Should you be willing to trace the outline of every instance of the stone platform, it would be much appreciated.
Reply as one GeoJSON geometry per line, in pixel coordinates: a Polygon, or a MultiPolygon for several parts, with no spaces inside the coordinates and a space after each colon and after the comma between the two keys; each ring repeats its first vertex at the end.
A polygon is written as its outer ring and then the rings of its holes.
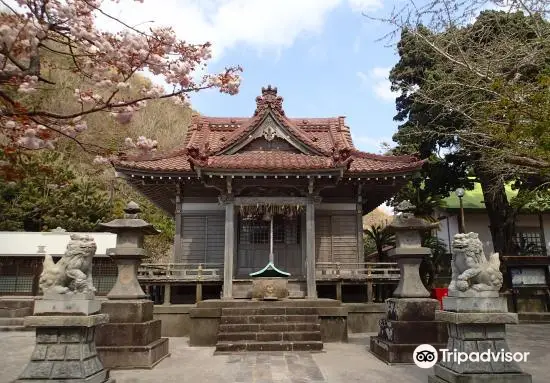
{"type": "Polygon", "coordinates": [[[370,351],[381,360],[389,364],[413,364],[413,351],[421,344],[430,344],[437,349],[446,347],[447,341],[447,331],[446,324],[435,320],[435,309],[440,304],[437,300],[425,298],[391,298],[386,300],[387,318],[381,319],[379,323],[379,331],[378,336],[370,338],[370,351]]]}
{"type": "MultiPolygon", "coordinates": [[[[247,344],[251,341],[268,341],[277,338],[276,342],[347,342],[347,309],[338,300],[324,299],[288,299],[275,301],[243,300],[230,299],[232,300],[208,300],[197,303],[197,307],[190,309],[190,346],[216,346],[220,340],[219,334],[223,343],[228,339],[236,341],[239,336],[244,336],[240,340],[247,344]],[[320,339],[314,334],[320,329],[320,339]],[[228,333],[246,333],[234,336],[228,333]],[[228,327],[223,325],[238,325],[233,327],[228,327]]],[[[301,350],[319,349],[323,343],[305,346],[301,350]]],[[[286,344],[284,350],[298,349],[303,346],[290,346],[286,344]]],[[[257,349],[262,346],[243,346],[239,348],[257,349]]],[[[273,349],[274,346],[265,346],[273,349]]]]}
{"type": "Polygon", "coordinates": [[[531,375],[523,372],[518,363],[512,359],[512,354],[506,339],[506,324],[518,324],[518,314],[507,312],[507,303],[505,297],[500,297],[497,291],[489,291],[478,297],[460,296],[453,296],[445,297],[443,301],[444,311],[436,311],[436,318],[448,324],[449,337],[446,349],[457,352],[468,353],[475,351],[484,354],[509,353],[510,361],[503,357],[494,360],[489,357],[475,361],[465,361],[460,363],[451,357],[447,360],[440,359],[434,367],[435,376],[429,376],[429,382],[436,383],[455,383],[459,382],[470,383],[532,383],[531,375]]]}
{"type": "Polygon", "coordinates": [[[24,322],[24,317],[33,315],[34,299],[24,298],[18,298],[2,297],[0,300],[0,331],[32,331],[32,328],[25,327],[24,322]]]}
{"type": "Polygon", "coordinates": [[[105,369],[97,353],[94,340],[96,326],[108,322],[108,315],[100,314],[82,316],[32,316],[25,318],[25,325],[29,327],[36,327],[36,344],[29,363],[14,383],[45,383],[49,382],[68,383],[114,383],[115,381],[109,377],[109,371],[105,369]]]}
{"type": "Polygon", "coordinates": [[[109,323],[98,328],[96,338],[98,352],[105,366],[112,369],[129,368],[152,368],[169,355],[168,338],[161,338],[161,320],[153,320],[153,302],[146,300],[111,300],[102,302],[102,312],[109,315],[109,323]]]}

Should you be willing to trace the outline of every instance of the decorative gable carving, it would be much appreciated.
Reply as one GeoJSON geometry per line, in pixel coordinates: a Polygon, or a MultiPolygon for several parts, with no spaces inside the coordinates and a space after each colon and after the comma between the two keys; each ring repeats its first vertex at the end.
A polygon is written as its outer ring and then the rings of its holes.
{"type": "Polygon", "coordinates": [[[276,129],[271,126],[265,126],[263,130],[263,137],[268,141],[272,141],[277,135],[276,129]]]}
{"type": "Polygon", "coordinates": [[[277,95],[277,88],[270,85],[266,88],[262,87],[262,95],[257,97],[256,100],[257,107],[254,113],[255,116],[269,109],[273,110],[279,113],[283,116],[285,115],[282,105],[283,103],[283,98],[277,95]]]}
{"type": "MultiPolygon", "coordinates": [[[[298,140],[292,135],[282,126],[278,123],[270,113],[266,117],[259,125],[259,126],[250,133],[248,137],[230,151],[230,155],[238,152],[253,142],[258,140],[258,139],[267,141],[268,144],[276,139],[285,141],[289,146],[295,148],[298,153],[310,154],[310,151],[298,140]]],[[[265,145],[267,147],[270,145],[265,145]]],[[[258,146],[256,142],[256,146],[258,146]]]]}
{"type": "Polygon", "coordinates": [[[249,151],[273,151],[295,153],[303,153],[297,149],[293,146],[287,141],[278,137],[273,138],[270,142],[263,137],[255,139],[242,148],[241,147],[240,152],[249,151]]]}

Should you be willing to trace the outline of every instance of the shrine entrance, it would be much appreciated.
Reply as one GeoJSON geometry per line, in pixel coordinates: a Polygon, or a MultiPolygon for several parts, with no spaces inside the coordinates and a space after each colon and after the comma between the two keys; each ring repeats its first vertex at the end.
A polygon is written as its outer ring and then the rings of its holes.
{"type": "MultiPolygon", "coordinates": [[[[260,270],[267,265],[269,261],[271,227],[270,219],[266,219],[256,216],[245,216],[238,214],[236,275],[237,278],[249,278],[250,273],[260,270]]],[[[298,278],[304,275],[303,249],[302,242],[303,214],[289,216],[276,213],[273,217],[273,243],[274,263],[278,269],[290,273],[292,278],[298,278]]]]}

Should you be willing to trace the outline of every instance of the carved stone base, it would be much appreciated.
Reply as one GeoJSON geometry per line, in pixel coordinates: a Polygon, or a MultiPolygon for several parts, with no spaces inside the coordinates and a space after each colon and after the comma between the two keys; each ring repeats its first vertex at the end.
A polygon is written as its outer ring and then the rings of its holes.
{"type": "Polygon", "coordinates": [[[446,324],[435,320],[435,310],[439,303],[437,300],[426,298],[391,298],[386,300],[386,306],[387,318],[379,320],[379,335],[370,338],[370,351],[381,360],[390,364],[407,363],[413,363],[413,353],[416,347],[422,344],[430,344],[437,349],[446,347],[447,331],[446,324]]]}
{"type": "Polygon", "coordinates": [[[169,349],[169,338],[160,338],[155,341],[145,346],[106,346],[98,347],[101,358],[104,362],[105,367],[112,369],[132,369],[136,368],[147,369],[151,369],[167,357],[170,356],[169,349]]]}
{"type": "Polygon", "coordinates": [[[445,311],[458,312],[508,312],[508,307],[506,297],[463,297],[447,296],[443,298],[443,308],[445,311]]]}
{"type": "Polygon", "coordinates": [[[288,278],[257,278],[252,280],[252,298],[273,300],[273,298],[278,299],[282,299],[288,297],[289,293],[288,286],[288,278]]]}
{"type": "MultiPolygon", "coordinates": [[[[413,352],[420,344],[424,344],[425,342],[410,344],[402,344],[394,343],[378,337],[370,337],[370,352],[385,363],[392,364],[413,364],[413,352]]],[[[437,349],[444,348],[446,343],[434,343],[432,345],[437,349]]]]}
{"type": "Polygon", "coordinates": [[[527,383],[532,382],[530,374],[523,373],[518,363],[512,360],[508,362],[503,353],[511,353],[506,340],[506,324],[518,323],[517,314],[506,312],[481,312],[481,309],[494,310],[506,304],[503,299],[496,297],[492,298],[482,297],[475,299],[468,297],[458,297],[456,298],[445,298],[444,307],[453,309],[456,311],[436,311],[436,318],[447,322],[449,335],[448,342],[445,348],[450,351],[467,353],[476,352],[480,353],[480,360],[459,362],[457,357],[452,356],[440,357],[438,364],[434,366],[435,377],[430,377],[429,381],[435,383],[456,383],[460,382],[471,383],[490,383],[494,382],[527,383]],[[469,306],[474,312],[464,312],[469,306]]]}
{"type": "Polygon", "coordinates": [[[114,379],[109,378],[109,371],[105,369],[97,353],[94,339],[96,326],[108,321],[107,315],[99,314],[88,316],[33,316],[25,318],[25,324],[36,328],[36,344],[29,363],[19,377],[14,383],[44,383],[48,382],[87,383],[115,383],[114,379]]]}
{"type": "Polygon", "coordinates": [[[111,300],[102,303],[102,312],[110,314],[110,322],[98,328],[96,341],[98,352],[105,366],[112,369],[141,368],[152,368],[169,355],[169,345],[168,338],[161,338],[161,320],[153,320],[153,302],[148,300],[111,300]]]}
{"type": "Polygon", "coordinates": [[[435,364],[434,368],[435,376],[428,376],[428,383],[532,383],[532,379],[531,375],[522,372],[510,373],[490,373],[468,374],[464,374],[458,373],[444,367],[435,364]]]}
{"type": "Polygon", "coordinates": [[[34,307],[34,315],[54,315],[59,314],[64,315],[68,314],[75,315],[91,315],[99,312],[101,308],[101,301],[91,298],[91,300],[87,294],[53,294],[51,293],[44,296],[43,299],[36,299],[34,307]]]}

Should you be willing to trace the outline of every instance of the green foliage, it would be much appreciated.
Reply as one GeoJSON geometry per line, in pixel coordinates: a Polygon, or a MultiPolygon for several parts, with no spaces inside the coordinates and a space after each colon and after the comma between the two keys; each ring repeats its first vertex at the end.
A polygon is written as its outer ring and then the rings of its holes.
{"type": "Polygon", "coordinates": [[[415,206],[414,215],[418,216],[430,221],[434,220],[433,214],[437,208],[444,207],[445,204],[443,195],[436,194],[431,190],[427,189],[425,183],[420,179],[416,179],[409,182],[392,198],[392,204],[395,208],[402,201],[407,200],[415,206]]]}
{"type": "Polygon", "coordinates": [[[427,289],[431,289],[436,275],[442,272],[444,268],[444,264],[449,263],[450,258],[450,254],[448,253],[448,249],[444,241],[443,241],[436,236],[429,234],[422,237],[422,246],[430,249],[431,253],[424,258],[420,266],[420,270],[421,280],[427,289]]]}
{"type": "MultiPolygon", "coordinates": [[[[389,74],[393,90],[402,92],[396,101],[397,113],[394,120],[402,122],[393,138],[398,144],[396,153],[415,153],[427,161],[422,174],[424,190],[435,199],[446,196],[458,187],[471,189],[473,180],[468,177],[475,174],[482,187],[484,200],[489,217],[495,250],[503,254],[512,254],[515,216],[519,210],[508,203],[504,187],[507,182],[520,180],[521,188],[530,190],[548,180],[548,168],[543,168],[550,158],[548,149],[550,118],[550,89],[546,84],[550,65],[550,23],[537,16],[530,16],[521,12],[512,13],[492,11],[483,11],[473,24],[460,26],[453,25],[435,32],[421,25],[403,30],[398,47],[400,59],[389,74]]],[[[526,202],[518,198],[517,204],[526,202]]]]}
{"type": "Polygon", "coordinates": [[[112,218],[119,218],[123,216],[123,210],[129,201],[137,202],[141,209],[140,218],[152,224],[156,229],[162,232],[157,235],[152,235],[146,236],[144,246],[147,256],[145,262],[169,262],[167,255],[171,253],[171,247],[173,244],[175,232],[175,225],[174,220],[150,202],[144,197],[140,195],[125,184],[119,186],[111,214],[112,218]]]}
{"type": "Polygon", "coordinates": [[[19,231],[46,231],[59,226],[69,231],[93,231],[97,229],[97,224],[109,215],[111,209],[109,197],[103,189],[101,184],[85,177],[81,177],[76,174],[73,168],[60,152],[38,152],[34,153],[22,153],[16,157],[3,155],[3,161],[12,163],[14,170],[20,177],[9,181],[0,178],[0,230],[19,231]]]}
{"type": "Polygon", "coordinates": [[[387,256],[386,251],[383,249],[388,246],[395,246],[395,238],[394,234],[389,231],[386,226],[377,224],[375,225],[371,225],[365,232],[365,236],[367,239],[369,245],[374,245],[374,248],[377,252],[379,261],[382,262],[387,261],[387,256]]]}
{"type": "Polygon", "coordinates": [[[368,262],[372,260],[367,259],[367,255],[368,255],[378,251],[377,250],[376,244],[372,237],[365,234],[364,233],[363,238],[364,253],[365,259],[363,261],[368,262]]]}

